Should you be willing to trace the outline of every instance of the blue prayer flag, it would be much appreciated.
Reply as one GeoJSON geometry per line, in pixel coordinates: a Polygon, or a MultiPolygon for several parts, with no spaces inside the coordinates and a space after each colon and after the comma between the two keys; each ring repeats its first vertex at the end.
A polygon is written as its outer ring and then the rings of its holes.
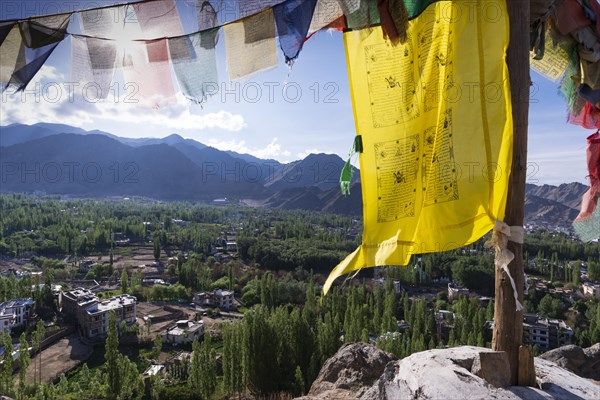
{"type": "Polygon", "coordinates": [[[291,66],[301,50],[309,29],[313,16],[317,0],[290,0],[276,5],[273,9],[280,45],[285,57],[286,63],[291,66]]]}

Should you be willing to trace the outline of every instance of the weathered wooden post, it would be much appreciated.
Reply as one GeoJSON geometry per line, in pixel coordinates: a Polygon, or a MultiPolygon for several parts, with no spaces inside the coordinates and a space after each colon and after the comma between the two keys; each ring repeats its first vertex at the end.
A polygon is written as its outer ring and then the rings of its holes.
{"type": "MultiPolygon", "coordinates": [[[[530,0],[507,0],[510,25],[510,42],[507,54],[507,64],[509,69],[512,103],[514,148],[505,219],[506,224],[510,226],[523,226],[526,171],[527,165],[527,143],[530,79],[529,50],[530,0]]],[[[502,270],[496,269],[495,276],[495,304],[492,349],[496,351],[504,351],[509,355],[511,384],[515,385],[519,383],[519,353],[522,342],[522,329],[523,311],[517,311],[512,286],[509,279],[502,270]]],[[[524,273],[522,245],[509,241],[508,249],[514,253],[515,257],[508,267],[516,285],[519,300],[523,303],[524,273]]],[[[528,384],[523,380],[520,384],[528,384]]],[[[528,353],[526,349],[521,353],[528,353]]],[[[530,376],[526,371],[521,371],[530,376]]]]}

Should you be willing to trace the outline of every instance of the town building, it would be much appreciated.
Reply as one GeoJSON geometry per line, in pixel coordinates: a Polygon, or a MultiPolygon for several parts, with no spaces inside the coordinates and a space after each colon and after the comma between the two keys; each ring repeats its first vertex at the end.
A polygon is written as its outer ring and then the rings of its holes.
{"type": "Polygon", "coordinates": [[[584,296],[587,297],[593,297],[600,300],[600,284],[596,283],[588,282],[586,282],[582,284],[582,291],[584,296]]]}
{"type": "Polygon", "coordinates": [[[14,324],[15,318],[15,316],[12,310],[6,310],[2,308],[1,310],[0,308],[0,333],[5,333],[10,335],[10,332],[11,328],[14,324]]]}
{"type": "Polygon", "coordinates": [[[31,299],[15,299],[0,303],[0,331],[3,332],[10,333],[13,328],[26,327],[35,321],[34,308],[35,302],[31,299]]]}
{"type": "Polygon", "coordinates": [[[186,320],[181,320],[176,322],[176,325],[169,328],[162,335],[162,340],[164,343],[177,344],[192,343],[196,338],[199,339],[203,337],[204,333],[204,325],[203,321],[198,321],[198,322],[186,320]]]}
{"type": "Polygon", "coordinates": [[[206,307],[216,307],[222,310],[229,310],[233,309],[234,293],[233,291],[224,290],[220,289],[217,289],[212,292],[202,292],[195,294],[194,298],[194,302],[197,306],[205,308],[206,307]]]}
{"type": "Polygon", "coordinates": [[[532,314],[525,314],[523,318],[523,337],[524,343],[529,344],[536,345],[542,350],[547,350],[571,344],[573,333],[572,329],[562,320],[558,319],[551,319],[542,317],[532,314]]]}
{"type": "Polygon", "coordinates": [[[237,245],[236,241],[226,241],[226,248],[227,252],[237,252],[237,245]]]}
{"type": "Polygon", "coordinates": [[[448,299],[451,300],[458,299],[461,295],[464,296],[468,296],[469,292],[469,290],[468,289],[459,287],[455,284],[451,282],[449,283],[448,284],[448,299]]]}
{"type": "Polygon", "coordinates": [[[64,293],[63,294],[63,305],[62,310],[66,318],[76,322],[79,332],[83,336],[88,337],[105,336],[108,331],[108,315],[111,310],[115,312],[117,326],[119,326],[123,320],[128,325],[136,324],[136,298],[132,296],[125,294],[113,297],[105,300],[101,300],[88,289],[78,288],[64,293]]]}

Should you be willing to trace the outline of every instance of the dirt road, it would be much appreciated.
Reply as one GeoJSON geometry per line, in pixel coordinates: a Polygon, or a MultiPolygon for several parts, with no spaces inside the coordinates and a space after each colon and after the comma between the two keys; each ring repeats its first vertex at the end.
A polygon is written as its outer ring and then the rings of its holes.
{"type": "MultiPolygon", "coordinates": [[[[51,346],[42,351],[41,357],[42,367],[42,381],[47,383],[52,381],[63,373],[75,367],[87,359],[91,354],[93,349],[91,345],[84,344],[77,335],[72,335],[60,340],[51,346]]],[[[33,384],[34,378],[35,365],[39,365],[39,359],[40,355],[38,354],[31,361],[26,374],[26,381],[33,384]]]]}

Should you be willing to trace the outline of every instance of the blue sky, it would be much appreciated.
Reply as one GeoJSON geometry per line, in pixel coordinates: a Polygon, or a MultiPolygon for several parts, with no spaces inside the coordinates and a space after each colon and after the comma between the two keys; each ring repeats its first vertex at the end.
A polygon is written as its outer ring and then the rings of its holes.
{"type": "MultiPolygon", "coordinates": [[[[203,108],[181,100],[178,104],[156,110],[140,108],[123,102],[125,91],[117,74],[115,87],[121,96],[116,102],[93,103],[76,97],[72,102],[64,83],[70,81],[70,38],[61,43],[30,87],[29,94],[13,96],[2,94],[0,124],[46,122],[65,123],[87,129],[98,129],[129,137],[162,137],[174,133],[225,150],[233,150],[286,162],[301,158],[312,152],[336,153],[345,158],[355,133],[342,36],[339,32],[321,31],[308,41],[290,72],[280,51],[278,67],[231,84],[227,80],[222,31],[218,47],[218,68],[223,88],[230,88],[212,97],[203,108]]],[[[565,101],[557,94],[557,85],[532,71],[533,88],[530,106],[528,160],[528,182],[539,184],[556,184],[575,181],[586,183],[585,138],[593,132],[566,123],[565,101]]],[[[16,18],[63,10],[77,9],[113,2],[107,1],[51,1],[1,2],[0,18],[16,18]]],[[[177,3],[186,29],[195,19],[191,0],[177,3]]],[[[72,23],[69,31],[77,32],[77,23],[72,23]]]]}

